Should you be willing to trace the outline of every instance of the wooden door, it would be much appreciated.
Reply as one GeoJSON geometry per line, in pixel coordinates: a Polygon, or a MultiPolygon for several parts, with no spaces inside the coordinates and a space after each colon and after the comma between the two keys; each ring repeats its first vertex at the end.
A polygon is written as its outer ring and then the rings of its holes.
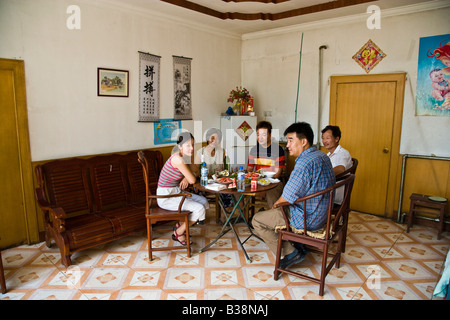
{"type": "Polygon", "coordinates": [[[0,59],[0,248],[5,248],[38,240],[38,232],[33,188],[31,162],[29,145],[27,111],[25,90],[24,67],[23,61],[15,60],[0,59]]]}
{"type": "Polygon", "coordinates": [[[390,217],[394,215],[395,196],[398,171],[397,165],[399,157],[399,151],[404,90],[405,74],[388,74],[386,75],[347,76],[331,77],[330,112],[330,123],[337,125],[341,128],[342,134],[341,145],[348,150],[353,157],[359,160],[350,206],[352,210],[390,217]]]}

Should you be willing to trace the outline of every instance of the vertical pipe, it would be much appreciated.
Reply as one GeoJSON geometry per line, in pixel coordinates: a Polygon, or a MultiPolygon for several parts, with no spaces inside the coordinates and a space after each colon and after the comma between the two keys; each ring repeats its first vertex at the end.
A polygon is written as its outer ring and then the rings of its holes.
{"type": "Polygon", "coordinates": [[[297,111],[298,107],[299,89],[300,82],[301,70],[301,62],[302,56],[303,38],[303,34],[302,32],[301,43],[300,51],[299,64],[298,79],[297,90],[296,105],[295,112],[295,116],[294,123],[297,122],[297,111]]]}
{"type": "Polygon", "coordinates": [[[322,95],[322,83],[323,63],[323,50],[328,48],[327,47],[326,45],[323,45],[319,47],[319,64],[318,95],[318,109],[317,130],[317,148],[321,147],[320,146],[320,121],[321,115],[322,95]]]}

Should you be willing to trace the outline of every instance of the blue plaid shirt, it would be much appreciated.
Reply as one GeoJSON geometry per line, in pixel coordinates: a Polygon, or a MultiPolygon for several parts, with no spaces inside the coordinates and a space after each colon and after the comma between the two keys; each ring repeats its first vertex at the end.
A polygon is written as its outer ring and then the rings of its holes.
{"type": "MultiPolygon", "coordinates": [[[[328,156],[323,152],[313,147],[304,150],[296,160],[295,166],[283,190],[282,197],[291,204],[299,198],[325,189],[333,185],[336,181],[332,166],[328,156]]],[[[316,230],[321,228],[326,223],[327,215],[327,210],[329,195],[317,197],[306,201],[306,208],[307,214],[306,221],[308,230],[316,230]]],[[[291,218],[290,225],[298,229],[304,229],[304,224],[303,203],[289,205],[290,214],[291,218]]]]}

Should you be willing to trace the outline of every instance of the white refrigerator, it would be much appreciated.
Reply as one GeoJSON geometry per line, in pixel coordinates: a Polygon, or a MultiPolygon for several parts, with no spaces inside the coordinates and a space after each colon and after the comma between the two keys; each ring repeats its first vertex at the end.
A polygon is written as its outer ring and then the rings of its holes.
{"type": "Polygon", "coordinates": [[[250,149],[257,144],[256,134],[257,116],[234,116],[222,115],[221,117],[220,128],[222,132],[222,145],[230,160],[230,168],[234,170],[238,169],[240,165],[245,169],[247,165],[248,157],[250,149]]]}

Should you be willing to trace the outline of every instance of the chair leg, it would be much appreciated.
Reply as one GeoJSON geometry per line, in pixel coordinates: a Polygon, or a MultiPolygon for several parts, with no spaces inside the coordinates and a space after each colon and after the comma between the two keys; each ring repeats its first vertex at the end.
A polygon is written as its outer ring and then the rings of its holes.
{"type": "Polygon", "coordinates": [[[149,261],[151,261],[153,260],[152,253],[152,224],[150,220],[151,219],[147,219],[147,229],[148,251],[148,255],[149,261]]]}
{"type": "Polygon", "coordinates": [[[407,225],[407,229],[406,231],[408,234],[413,223],[414,209],[415,205],[414,201],[411,201],[409,213],[408,218],[407,225]]]}
{"type": "Polygon", "coordinates": [[[186,230],[186,234],[187,252],[187,257],[191,257],[191,249],[190,238],[189,225],[189,221],[188,216],[186,216],[185,221],[186,230]]]}
{"type": "Polygon", "coordinates": [[[445,216],[445,207],[441,207],[440,211],[439,222],[439,229],[437,237],[438,240],[442,239],[441,238],[441,234],[444,230],[445,228],[444,224],[445,216]]]}
{"type": "Polygon", "coordinates": [[[274,273],[274,280],[277,281],[279,277],[280,271],[278,271],[280,260],[281,253],[282,247],[282,231],[280,231],[278,237],[278,242],[277,249],[275,266],[274,273]]]}
{"type": "Polygon", "coordinates": [[[322,265],[321,269],[320,282],[319,291],[319,295],[322,296],[324,295],[324,291],[326,272],[327,266],[328,248],[328,247],[326,244],[323,250],[322,265]]]}
{"type": "Polygon", "coordinates": [[[1,293],[4,294],[5,294],[7,290],[6,287],[6,283],[5,279],[3,266],[2,262],[1,251],[0,253],[0,285],[1,293]]]}

